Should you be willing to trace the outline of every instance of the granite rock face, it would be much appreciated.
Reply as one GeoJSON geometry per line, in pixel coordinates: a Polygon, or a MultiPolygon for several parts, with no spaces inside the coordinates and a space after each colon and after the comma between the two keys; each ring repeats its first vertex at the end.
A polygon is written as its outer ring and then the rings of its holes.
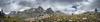
{"type": "Polygon", "coordinates": [[[35,12],[42,13],[40,12],[44,12],[44,10],[40,5],[36,10],[35,8],[35,12]]]}
{"type": "Polygon", "coordinates": [[[47,14],[51,14],[55,12],[50,8],[49,7],[46,11],[47,14]]]}
{"type": "Polygon", "coordinates": [[[37,8],[33,8],[26,10],[25,10],[21,12],[19,11],[15,12],[17,11],[12,11],[10,15],[9,13],[10,16],[12,14],[16,16],[20,16],[27,17],[25,16],[30,17],[35,17],[44,16],[45,15],[54,13],[54,11],[50,8],[49,8],[46,10],[45,10],[40,6],[37,8]]]}

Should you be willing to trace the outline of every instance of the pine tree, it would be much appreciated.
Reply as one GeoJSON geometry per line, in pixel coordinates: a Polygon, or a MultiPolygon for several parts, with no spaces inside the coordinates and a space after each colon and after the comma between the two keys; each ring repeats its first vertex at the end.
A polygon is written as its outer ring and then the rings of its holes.
{"type": "Polygon", "coordinates": [[[4,22],[5,13],[4,13],[2,9],[0,12],[0,22],[4,22]]]}
{"type": "Polygon", "coordinates": [[[95,10],[96,13],[98,11],[96,7],[95,10]]]}

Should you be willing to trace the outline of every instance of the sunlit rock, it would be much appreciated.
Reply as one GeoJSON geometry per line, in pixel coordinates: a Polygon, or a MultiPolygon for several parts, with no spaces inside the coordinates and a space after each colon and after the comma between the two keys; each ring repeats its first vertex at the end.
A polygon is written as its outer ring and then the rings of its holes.
{"type": "Polygon", "coordinates": [[[81,19],[86,20],[88,18],[83,18],[81,19]]]}

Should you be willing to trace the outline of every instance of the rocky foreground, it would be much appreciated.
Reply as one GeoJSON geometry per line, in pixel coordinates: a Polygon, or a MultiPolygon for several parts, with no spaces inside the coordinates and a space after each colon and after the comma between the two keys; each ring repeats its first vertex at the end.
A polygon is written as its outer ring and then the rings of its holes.
{"type": "Polygon", "coordinates": [[[44,16],[47,17],[42,19],[37,19],[33,21],[27,21],[30,22],[100,22],[100,18],[98,17],[100,17],[99,13],[89,12],[85,12],[87,13],[76,15],[69,15],[71,16],[67,15],[60,15],[62,14],[58,15],[59,14],[55,15],[49,15],[48,17],[44,16]]]}
{"type": "Polygon", "coordinates": [[[11,17],[9,16],[10,17],[7,16],[3,19],[5,19],[5,22],[100,22],[100,14],[99,16],[100,13],[87,13],[76,15],[63,15],[59,13],[60,14],[51,14],[42,16],[35,18],[31,17],[27,18],[18,17],[18,16],[11,17]]]}

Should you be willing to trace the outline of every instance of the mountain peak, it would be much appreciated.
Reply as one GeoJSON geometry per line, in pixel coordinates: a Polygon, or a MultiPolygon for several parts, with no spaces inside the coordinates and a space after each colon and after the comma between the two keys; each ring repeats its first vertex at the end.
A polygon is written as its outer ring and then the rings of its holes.
{"type": "Polygon", "coordinates": [[[50,14],[55,12],[50,8],[49,8],[45,11],[49,14],[50,12],[50,14]]]}
{"type": "Polygon", "coordinates": [[[37,12],[39,12],[39,13],[44,11],[44,9],[40,6],[34,10],[37,12]]]}

